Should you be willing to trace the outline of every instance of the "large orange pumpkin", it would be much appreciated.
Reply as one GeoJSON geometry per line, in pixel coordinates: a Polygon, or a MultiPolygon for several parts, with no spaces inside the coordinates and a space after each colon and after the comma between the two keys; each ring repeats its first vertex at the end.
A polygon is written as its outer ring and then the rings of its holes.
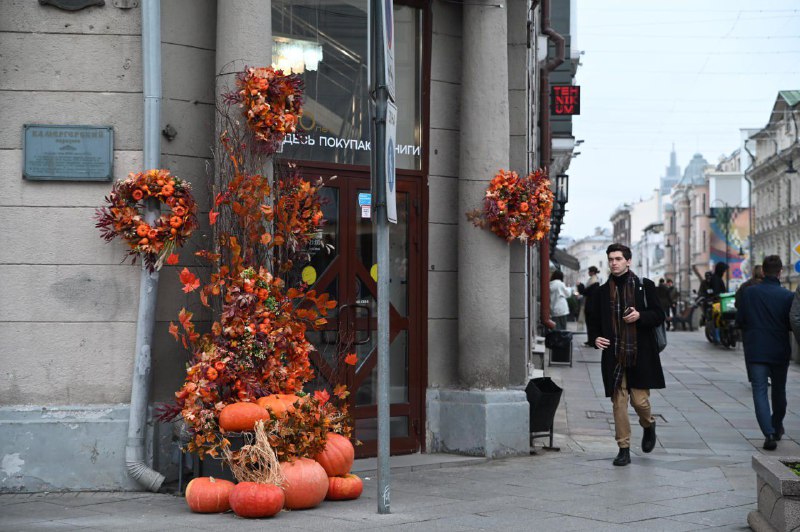
{"type": "Polygon", "coordinates": [[[328,492],[326,496],[326,500],[348,500],[357,499],[363,493],[363,483],[359,476],[352,474],[341,476],[329,477],[329,485],[328,492]]]}
{"type": "Polygon", "coordinates": [[[276,515],[283,507],[285,499],[284,493],[282,489],[272,484],[268,484],[251,482],[240,482],[233,489],[230,495],[230,505],[236,515],[241,517],[254,518],[270,517],[276,515]]]}
{"type": "Polygon", "coordinates": [[[316,461],[320,463],[329,477],[344,475],[350,472],[354,459],[354,448],[350,440],[343,436],[335,433],[328,433],[327,440],[324,451],[314,457],[316,461]]]}
{"type": "Polygon", "coordinates": [[[297,399],[297,396],[293,394],[274,394],[262,397],[257,400],[256,404],[273,412],[278,417],[282,417],[287,412],[291,413],[295,411],[294,403],[297,399]]]}
{"type": "Polygon", "coordinates": [[[329,482],[325,471],[319,463],[308,458],[298,458],[291,462],[281,462],[280,466],[285,480],[283,487],[285,495],[285,508],[293,510],[306,509],[315,507],[323,501],[327,493],[329,482]]]}
{"type": "Polygon", "coordinates": [[[220,414],[219,421],[219,427],[225,431],[232,432],[250,431],[254,430],[255,423],[259,420],[269,419],[269,414],[261,407],[254,403],[246,402],[238,402],[227,405],[223,408],[220,414]]]}
{"type": "Polygon", "coordinates": [[[234,483],[227,480],[218,479],[211,477],[199,477],[190,481],[185,490],[185,499],[191,511],[198,513],[218,513],[230,510],[229,496],[234,487],[234,483]]]}

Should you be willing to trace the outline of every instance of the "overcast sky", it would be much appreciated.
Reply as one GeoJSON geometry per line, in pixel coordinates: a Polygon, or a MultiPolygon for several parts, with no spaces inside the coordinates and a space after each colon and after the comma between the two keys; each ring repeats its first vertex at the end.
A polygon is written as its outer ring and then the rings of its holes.
{"type": "Polygon", "coordinates": [[[618,205],[651,196],[666,168],[673,142],[682,172],[694,153],[700,153],[711,163],[716,163],[721,155],[730,155],[739,145],[739,128],[760,128],[767,124],[778,90],[800,89],[800,0],[673,0],[666,2],[635,0],[577,0],[577,31],[572,44],[584,52],[577,73],[577,82],[581,87],[581,115],[574,117],[574,136],[585,141],[575,149],[580,153],[570,165],[570,195],[562,235],[578,238],[591,234],[596,226],[610,227],[609,216],[618,205]]]}

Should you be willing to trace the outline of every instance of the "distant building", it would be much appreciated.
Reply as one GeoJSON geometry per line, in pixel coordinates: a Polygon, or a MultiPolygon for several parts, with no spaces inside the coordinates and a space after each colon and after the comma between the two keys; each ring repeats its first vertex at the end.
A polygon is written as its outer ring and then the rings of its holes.
{"type": "Polygon", "coordinates": [[[610,229],[597,227],[592,235],[584,237],[575,241],[569,246],[565,248],[568,254],[574,257],[578,260],[580,267],[579,271],[569,270],[565,270],[565,281],[569,286],[573,286],[580,282],[585,282],[588,276],[588,271],[589,266],[594,266],[598,268],[602,281],[608,278],[608,263],[606,253],[606,248],[614,241],[610,229]]]}

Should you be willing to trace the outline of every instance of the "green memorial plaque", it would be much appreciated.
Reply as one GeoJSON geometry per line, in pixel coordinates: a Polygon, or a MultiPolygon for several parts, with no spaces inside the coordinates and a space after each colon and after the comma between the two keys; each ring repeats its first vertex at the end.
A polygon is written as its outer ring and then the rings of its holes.
{"type": "Polygon", "coordinates": [[[53,125],[39,125],[25,124],[24,129],[23,151],[24,157],[23,179],[31,180],[86,181],[111,181],[113,176],[113,128],[109,126],[53,125]]]}

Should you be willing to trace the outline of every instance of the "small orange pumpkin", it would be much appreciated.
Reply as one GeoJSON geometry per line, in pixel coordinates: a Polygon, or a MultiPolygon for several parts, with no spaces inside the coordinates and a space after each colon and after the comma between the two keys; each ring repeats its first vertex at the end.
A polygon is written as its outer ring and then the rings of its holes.
{"type": "Polygon", "coordinates": [[[271,411],[278,417],[283,417],[287,412],[292,414],[295,410],[294,403],[298,398],[293,394],[274,394],[262,397],[258,399],[256,403],[261,407],[271,411]]]}
{"type": "Polygon", "coordinates": [[[220,413],[219,420],[219,425],[222,430],[230,432],[250,431],[254,430],[255,423],[260,420],[269,420],[269,414],[261,407],[254,403],[246,402],[237,402],[225,406],[220,413]]]}
{"type": "Polygon", "coordinates": [[[327,440],[324,451],[314,457],[314,459],[321,464],[329,477],[333,477],[343,475],[349,473],[354,461],[354,448],[350,440],[340,434],[332,433],[328,433],[327,440]]]}
{"type": "Polygon", "coordinates": [[[363,491],[363,483],[361,478],[353,474],[346,474],[348,475],[329,477],[329,485],[328,492],[326,496],[326,500],[351,500],[359,498],[363,491]]]}
{"type": "Polygon", "coordinates": [[[292,510],[306,509],[315,507],[323,501],[327,493],[329,482],[325,471],[319,463],[308,458],[298,458],[291,462],[281,462],[280,467],[285,480],[283,487],[285,495],[285,508],[292,510]]]}
{"type": "Polygon", "coordinates": [[[283,490],[272,484],[249,482],[239,482],[230,493],[230,506],[237,516],[248,518],[255,518],[270,517],[276,515],[284,506],[285,498],[283,490]]]}
{"type": "Polygon", "coordinates": [[[231,509],[229,498],[231,493],[234,488],[234,483],[227,480],[212,478],[214,477],[199,477],[190,481],[185,490],[185,499],[191,511],[198,513],[219,513],[227,511],[231,509]]]}

